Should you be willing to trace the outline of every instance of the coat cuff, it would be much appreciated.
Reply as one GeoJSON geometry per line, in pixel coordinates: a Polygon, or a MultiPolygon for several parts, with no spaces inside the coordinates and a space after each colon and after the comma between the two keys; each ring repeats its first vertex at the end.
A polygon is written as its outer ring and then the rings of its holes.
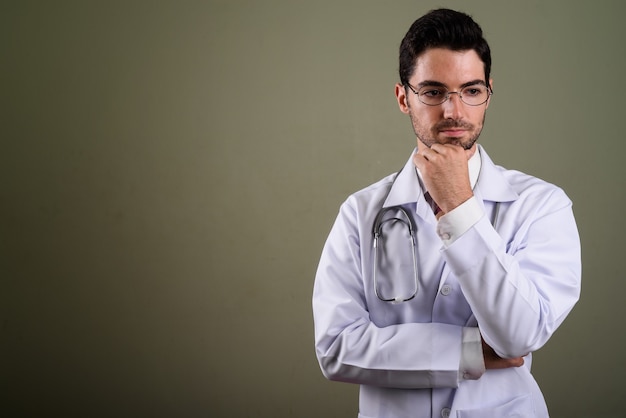
{"type": "Polygon", "coordinates": [[[450,245],[459,237],[467,231],[480,220],[484,213],[475,196],[471,197],[461,205],[442,216],[439,220],[437,226],[437,233],[446,247],[450,245]]]}
{"type": "Polygon", "coordinates": [[[481,337],[478,327],[464,327],[462,333],[462,349],[459,370],[459,381],[464,380],[477,380],[484,374],[485,370],[484,357],[483,357],[481,337]]]}

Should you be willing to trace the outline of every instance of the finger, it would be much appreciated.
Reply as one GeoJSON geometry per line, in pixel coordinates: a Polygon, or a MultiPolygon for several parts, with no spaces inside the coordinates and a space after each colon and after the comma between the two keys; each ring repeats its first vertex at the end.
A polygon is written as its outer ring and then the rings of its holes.
{"type": "MultiPolygon", "coordinates": [[[[431,146],[431,150],[432,150],[439,154],[449,155],[452,154],[458,154],[462,153],[466,151],[462,145],[458,144],[442,144],[436,143],[431,146]]],[[[474,148],[475,144],[471,147],[474,148]]]]}
{"type": "Polygon", "coordinates": [[[463,147],[459,145],[447,144],[433,144],[430,149],[431,153],[431,159],[434,158],[444,157],[447,158],[466,158],[465,151],[463,147]]]}
{"type": "MultiPolygon", "coordinates": [[[[436,158],[439,154],[436,150],[431,147],[430,148],[424,147],[424,148],[418,151],[418,154],[422,156],[426,161],[430,161],[436,158]]],[[[437,145],[436,143],[432,146],[437,145]]]]}
{"type": "Polygon", "coordinates": [[[430,148],[426,149],[427,153],[426,155],[432,160],[446,155],[447,153],[446,147],[442,144],[434,143],[430,148]]]}
{"type": "Polygon", "coordinates": [[[517,358],[511,359],[512,367],[521,367],[523,364],[524,366],[524,361],[523,357],[519,357],[517,358]]]}

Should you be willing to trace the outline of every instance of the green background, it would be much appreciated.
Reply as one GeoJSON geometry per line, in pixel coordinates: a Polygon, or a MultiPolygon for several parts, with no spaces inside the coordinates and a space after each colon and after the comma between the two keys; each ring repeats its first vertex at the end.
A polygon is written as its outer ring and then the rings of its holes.
{"type": "Polygon", "coordinates": [[[544,392],[553,417],[622,417],[626,344],[622,321],[626,315],[624,267],[624,98],[626,94],[625,2],[617,1],[282,1],[4,1],[0,7],[1,87],[0,222],[0,416],[13,417],[355,417],[357,412],[357,386],[325,381],[315,360],[310,300],[315,270],[324,241],[341,203],[347,195],[402,167],[416,142],[407,117],[399,112],[393,95],[399,42],[414,19],[433,7],[446,6],[469,12],[481,25],[492,48],[494,92],[481,142],[498,164],[530,173],[562,186],[573,201],[583,245],[583,288],[581,301],[547,346],[535,354],[534,373],[544,392]]]}

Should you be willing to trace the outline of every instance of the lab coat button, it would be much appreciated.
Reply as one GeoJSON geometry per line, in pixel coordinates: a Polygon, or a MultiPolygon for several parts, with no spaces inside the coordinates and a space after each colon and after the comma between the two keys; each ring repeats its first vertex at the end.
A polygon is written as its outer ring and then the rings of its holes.
{"type": "Polygon", "coordinates": [[[447,285],[444,285],[441,289],[441,294],[445,296],[449,295],[451,291],[451,286],[447,285]]]}
{"type": "Polygon", "coordinates": [[[441,410],[441,417],[444,418],[449,418],[450,416],[451,411],[450,408],[446,407],[441,410]]]}
{"type": "Polygon", "coordinates": [[[444,233],[441,235],[441,239],[445,240],[449,240],[451,237],[449,233],[444,233]]]}

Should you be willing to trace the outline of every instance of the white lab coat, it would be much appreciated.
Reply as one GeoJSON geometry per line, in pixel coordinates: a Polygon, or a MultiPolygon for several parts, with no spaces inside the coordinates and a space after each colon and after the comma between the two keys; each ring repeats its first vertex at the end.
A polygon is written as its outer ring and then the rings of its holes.
{"type": "MultiPolygon", "coordinates": [[[[569,199],[560,188],[528,175],[494,165],[483,148],[478,147],[483,165],[473,193],[484,208],[484,217],[446,248],[436,232],[437,220],[425,199],[411,157],[393,183],[394,174],[350,196],[342,206],[323,250],[314,285],[313,302],[316,353],[323,373],[328,379],[360,384],[359,418],[404,417],[548,417],[548,412],[542,394],[530,372],[531,355],[527,356],[523,367],[487,371],[476,380],[466,380],[459,366],[463,352],[463,329],[478,326],[484,339],[500,356],[512,358],[534,352],[544,345],[579,299],[581,270],[579,238],[569,199]],[[382,205],[386,207],[401,205],[413,216],[417,229],[417,257],[419,280],[417,295],[410,301],[397,304],[380,301],[374,292],[372,224],[382,205]],[[491,224],[495,202],[501,202],[496,232],[491,224]]],[[[396,266],[392,278],[386,277],[384,261],[379,272],[378,285],[385,296],[411,295],[413,271],[407,234],[399,229],[387,253],[396,266]]]]}

